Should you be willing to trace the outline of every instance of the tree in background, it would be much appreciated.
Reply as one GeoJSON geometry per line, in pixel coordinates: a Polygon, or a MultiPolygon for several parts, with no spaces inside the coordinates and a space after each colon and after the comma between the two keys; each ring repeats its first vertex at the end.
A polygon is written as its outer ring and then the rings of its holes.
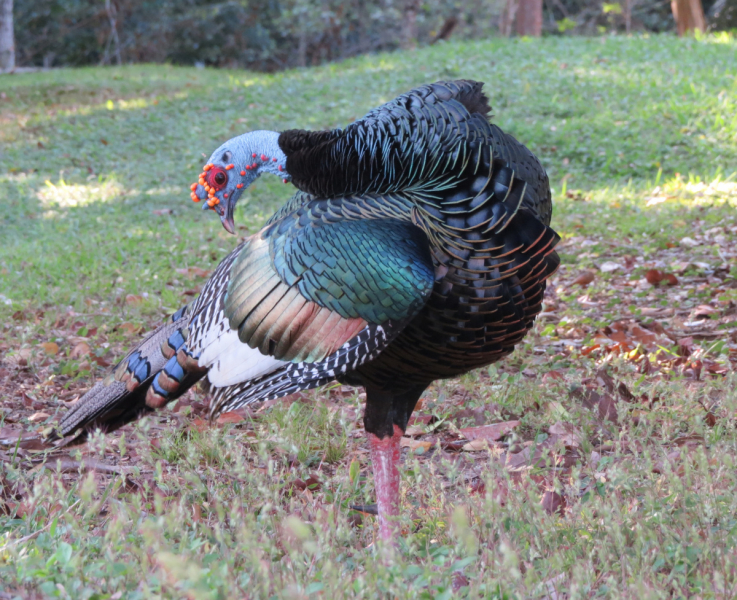
{"type": "MultiPolygon", "coordinates": [[[[451,37],[459,39],[485,39],[498,33],[505,35],[599,35],[609,31],[666,31],[675,29],[669,0],[450,0],[22,0],[14,5],[15,59],[19,65],[45,67],[144,62],[205,65],[271,71],[298,66],[309,66],[362,54],[440,42],[451,37]]],[[[703,0],[705,10],[720,2],[728,5],[736,0],[703,0]]],[[[0,0],[1,6],[10,0],[0,0]]]]}
{"type": "Polygon", "coordinates": [[[538,37],[542,35],[543,12],[543,4],[542,0],[519,0],[516,15],[516,23],[515,30],[518,35],[523,36],[527,36],[538,37]]]}
{"type": "Polygon", "coordinates": [[[701,0],[672,0],[671,5],[679,36],[683,35],[696,30],[703,32],[706,28],[705,17],[701,0]]]}
{"type": "Polygon", "coordinates": [[[421,4],[420,0],[404,0],[404,10],[402,28],[402,34],[401,47],[405,49],[411,48],[415,46],[417,42],[417,15],[421,4]]]}
{"type": "Polygon", "coordinates": [[[15,68],[15,48],[13,18],[13,0],[0,0],[0,72],[12,72],[15,68]]]}
{"type": "Polygon", "coordinates": [[[499,31],[502,36],[507,37],[511,36],[514,27],[518,5],[518,0],[507,0],[505,3],[504,9],[499,21],[499,31]]]}

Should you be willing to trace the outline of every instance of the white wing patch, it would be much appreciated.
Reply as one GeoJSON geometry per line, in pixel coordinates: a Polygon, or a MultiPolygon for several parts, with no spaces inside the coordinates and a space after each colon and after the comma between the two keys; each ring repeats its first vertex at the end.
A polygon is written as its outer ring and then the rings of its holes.
{"type": "Polygon", "coordinates": [[[199,365],[209,369],[208,377],[212,385],[216,387],[230,386],[240,383],[271,373],[287,363],[276,359],[272,356],[262,354],[259,350],[250,347],[239,340],[237,331],[226,327],[223,331],[217,331],[218,327],[208,333],[203,350],[199,357],[199,365]]]}

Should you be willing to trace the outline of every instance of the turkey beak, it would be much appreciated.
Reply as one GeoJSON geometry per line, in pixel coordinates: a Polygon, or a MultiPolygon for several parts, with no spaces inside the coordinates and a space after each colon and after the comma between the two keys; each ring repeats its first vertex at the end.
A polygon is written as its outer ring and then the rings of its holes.
{"type": "Polygon", "coordinates": [[[234,213],[236,204],[241,193],[240,188],[232,191],[227,199],[218,206],[222,208],[222,212],[219,213],[223,227],[231,234],[235,234],[234,213]]]}
{"type": "Polygon", "coordinates": [[[235,229],[234,220],[231,207],[231,203],[228,202],[223,212],[220,216],[223,227],[231,234],[235,234],[235,229]]]}

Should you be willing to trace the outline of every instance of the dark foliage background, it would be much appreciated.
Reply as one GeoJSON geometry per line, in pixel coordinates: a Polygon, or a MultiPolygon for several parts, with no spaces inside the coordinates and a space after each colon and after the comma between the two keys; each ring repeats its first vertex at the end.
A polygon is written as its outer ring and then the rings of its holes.
{"type": "MultiPolygon", "coordinates": [[[[444,37],[483,38],[496,35],[505,0],[425,0],[263,0],[35,0],[15,3],[17,59],[20,66],[73,66],[121,62],[164,62],[246,67],[267,71],[296,66],[305,66],[379,50],[390,50],[409,43],[428,44],[444,37]],[[408,41],[402,25],[410,3],[417,8],[413,39],[408,41]]],[[[544,32],[551,35],[592,34],[624,29],[623,2],[594,0],[544,0],[544,32]]],[[[629,0],[632,12],[632,29],[657,32],[673,29],[670,0],[629,0]]],[[[717,16],[731,0],[707,0],[703,5],[717,16]]]]}

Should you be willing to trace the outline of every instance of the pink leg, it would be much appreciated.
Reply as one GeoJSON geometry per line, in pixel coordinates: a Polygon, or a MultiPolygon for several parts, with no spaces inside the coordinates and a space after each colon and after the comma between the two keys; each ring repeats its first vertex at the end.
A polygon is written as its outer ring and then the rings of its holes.
{"type": "Polygon", "coordinates": [[[397,532],[396,519],[399,513],[399,473],[397,466],[400,454],[400,440],[404,432],[395,424],[393,436],[381,439],[374,434],[366,432],[370,443],[378,510],[380,535],[385,542],[393,542],[397,532]]]}

